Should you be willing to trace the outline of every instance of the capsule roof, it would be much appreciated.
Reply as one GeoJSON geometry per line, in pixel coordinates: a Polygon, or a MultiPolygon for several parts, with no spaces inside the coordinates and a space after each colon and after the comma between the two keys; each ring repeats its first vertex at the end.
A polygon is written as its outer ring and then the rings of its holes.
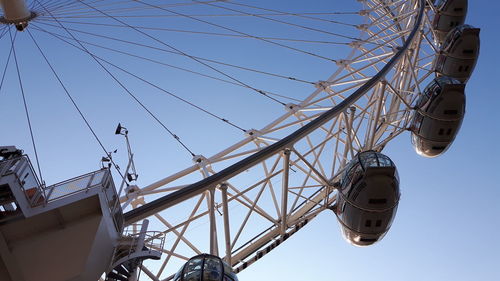
{"type": "Polygon", "coordinates": [[[423,93],[428,96],[432,96],[434,94],[438,94],[441,92],[436,92],[435,89],[436,83],[441,91],[446,85],[462,85],[463,83],[457,79],[447,76],[442,76],[436,78],[428,84],[425,88],[423,93]]]}
{"type": "Polygon", "coordinates": [[[472,34],[477,33],[478,36],[481,29],[467,24],[463,24],[458,26],[457,26],[450,31],[448,33],[445,38],[444,42],[441,49],[445,49],[449,47],[452,42],[465,33],[470,33],[472,34]]]}
{"type": "Polygon", "coordinates": [[[434,0],[434,5],[438,11],[438,12],[453,15],[458,15],[462,14],[466,15],[468,6],[468,1],[466,0],[436,0],[435,2],[434,0]]]}
{"type": "Polygon", "coordinates": [[[214,255],[206,254],[200,254],[189,259],[181,268],[174,277],[173,281],[238,281],[236,274],[232,268],[219,257],[214,255]]]}
{"type": "Polygon", "coordinates": [[[365,152],[360,152],[357,156],[357,161],[361,166],[365,171],[368,167],[395,167],[395,165],[389,157],[381,153],[374,151],[363,151],[365,152]]]}

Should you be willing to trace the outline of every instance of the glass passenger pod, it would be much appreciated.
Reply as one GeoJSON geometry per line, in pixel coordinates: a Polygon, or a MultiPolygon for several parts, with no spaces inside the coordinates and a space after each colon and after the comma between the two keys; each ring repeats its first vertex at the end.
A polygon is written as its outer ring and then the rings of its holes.
{"type": "Polygon", "coordinates": [[[480,47],[479,28],[475,28],[469,25],[461,25],[449,32],[440,50],[435,59],[435,70],[437,76],[447,76],[455,78],[464,83],[469,79],[475,67],[479,55],[480,47]]]}
{"type": "Polygon", "coordinates": [[[435,2],[436,12],[432,24],[434,30],[437,37],[437,42],[442,43],[449,31],[455,27],[464,24],[467,13],[468,1],[466,0],[437,0],[435,2]]]}
{"type": "Polygon", "coordinates": [[[342,233],[345,239],[350,243],[356,246],[367,246],[375,243],[383,238],[389,229],[395,216],[396,211],[400,196],[399,185],[399,179],[395,165],[390,158],[383,154],[373,151],[366,151],[360,153],[348,164],[342,177],[336,213],[339,221],[342,227],[342,233]]]}
{"type": "Polygon", "coordinates": [[[465,106],[466,100],[464,90],[466,86],[456,79],[448,77],[440,77],[435,79],[429,84],[416,102],[416,109],[411,121],[412,143],[415,149],[418,154],[427,157],[435,157],[445,152],[453,141],[459,131],[465,112],[465,106]]]}
{"type": "Polygon", "coordinates": [[[201,254],[193,257],[184,264],[174,277],[173,281],[238,281],[236,274],[233,269],[220,258],[216,256],[208,254],[201,254]]]}

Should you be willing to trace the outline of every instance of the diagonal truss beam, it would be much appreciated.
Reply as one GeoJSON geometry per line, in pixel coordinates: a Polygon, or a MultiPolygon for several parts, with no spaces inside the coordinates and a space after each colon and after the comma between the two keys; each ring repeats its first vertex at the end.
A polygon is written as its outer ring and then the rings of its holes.
{"type": "Polygon", "coordinates": [[[418,14],[411,32],[401,47],[382,69],[352,94],[346,98],[336,106],[326,112],[281,140],[244,159],[228,167],[217,173],[177,191],[157,199],[124,214],[125,224],[128,225],[148,217],[190,198],[200,194],[224,182],[234,176],[278,153],[291,146],[343,112],[375,86],[378,82],[383,80],[385,76],[404,56],[412,43],[418,32],[424,16],[425,4],[425,0],[418,0],[418,14]]]}

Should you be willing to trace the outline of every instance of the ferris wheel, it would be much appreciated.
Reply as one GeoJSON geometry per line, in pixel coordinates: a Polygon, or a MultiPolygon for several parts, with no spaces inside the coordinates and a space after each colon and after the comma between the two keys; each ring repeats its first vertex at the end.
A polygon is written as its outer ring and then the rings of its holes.
{"type": "MultiPolygon", "coordinates": [[[[333,10],[329,1],[317,1],[323,12],[299,11],[259,1],[111,1],[57,0],[11,1],[2,0],[0,39],[3,44],[4,67],[1,90],[16,85],[22,95],[22,111],[29,125],[30,139],[35,155],[42,146],[35,139],[33,114],[26,99],[28,70],[35,58],[63,94],[105,154],[103,163],[117,169],[122,183],[118,190],[127,235],[136,235],[152,229],[141,245],[158,253],[135,263],[133,272],[113,271],[108,280],[235,280],[236,274],[263,257],[301,229],[324,210],[336,215],[347,241],[358,246],[370,245],[382,239],[394,219],[400,196],[396,164],[381,152],[391,141],[408,131],[417,153],[430,158],[444,153],[458,133],[465,111],[465,85],[473,70],[479,51],[479,29],[464,24],[468,1],[392,0],[364,0],[349,4],[357,10],[333,10]],[[125,121],[114,132],[126,137],[128,165],[121,170],[90,119],[93,111],[85,111],[69,85],[70,81],[82,88],[98,85],[115,94],[119,91],[129,99],[128,111],[135,107],[174,142],[189,154],[191,165],[157,176],[157,181],[145,183],[139,181],[141,166],[136,164],[133,141],[136,136],[125,121]],[[210,119],[243,135],[241,139],[210,155],[196,153],[183,136],[171,128],[155,102],[141,96],[139,83],[197,112],[195,116],[210,119]],[[247,128],[231,118],[226,118],[195,95],[188,98],[168,88],[180,88],[171,82],[181,78],[179,72],[194,78],[179,83],[185,86],[191,80],[193,91],[201,91],[204,83],[226,92],[221,99],[234,100],[230,93],[243,91],[251,97],[252,115],[245,117],[259,119],[260,109],[254,107],[254,99],[264,100],[281,110],[272,110],[273,119],[258,128],[247,128]],[[257,51],[247,53],[247,62],[240,61],[229,52],[242,46],[232,44],[233,39],[257,51]],[[209,278],[193,268],[217,263],[222,274],[209,278]],[[72,57],[73,52],[85,57],[99,75],[78,70],[81,58],[72,57]],[[288,68],[303,67],[292,76],[273,66],[278,63],[288,68]],[[244,65],[259,57],[270,66],[266,68],[244,65]],[[176,72],[167,79],[160,75],[165,68],[176,72]],[[198,55],[197,47],[214,56],[198,55]],[[30,66],[21,62],[23,56],[31,60],[30,66]],[[102,75],[109,85],[100,86],[102,75]],[[56,52],[65,59],[54,60],[56,52]],[[322,66],[316,66],[308,60],[317,61],[322,66]],[[290,61],[299,55],[298,64],[290,61]],[[311,79],[307,72],[320,76],[311,79]]],[[[224,133],[207,134],[204,129],[198,140],[224,138],[224,133]]],[[[102,107],[112,112],[109,105],[102,107]]]]}

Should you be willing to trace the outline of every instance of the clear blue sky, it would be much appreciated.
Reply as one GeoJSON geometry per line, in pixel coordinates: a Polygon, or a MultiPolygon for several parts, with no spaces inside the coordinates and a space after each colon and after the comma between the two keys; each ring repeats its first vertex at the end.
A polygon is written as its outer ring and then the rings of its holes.
{"type": "MultiPolygon", "coordinates": [[[[500,186],[498,182],[500,125],[498,88],[495,82],[499,80],[498,31],[500,4],[495,1],[470,1],[467,22],[481,28],[481,55],[474,74],[467,86],[467,113],[459,135],[450,150],[440,158],[428,159],[420,157],[412,150],[409,134],[401,135],[383,150],[397,163],[401,181],[402,197],[395,222],[383,241],[371,247],[355,248],[342,239],[334,213],[325,212],[282,245],[239,275],[241,281],[270,280],[304,281],[309,280],[375,281],[500,280],[500,242],[496,237],[500,231],[500,186]]],[[[116,124],[120,122],[129,127],[142,186],[190,165],[191,157],[163,130],[140,109],[84,54],[40,32],[32,32],[47,54],[108,149],[120,148],[115,159],[125,167],[124,148],[121,139],[113,135],[116,124]]],[[[102,152],[58,86],[26,33],[19,34],[17,51],[44,176],[49,184],[96,169],[102,152]]],[[[90,46],[98,54],[117,62],[129,70],[144,74],[154,82],[246,128],[259,128],[282,113],[281,108],[250,91],[179,71],[157,66],[90,46]]],[[[176,45],[186,51],[244,65],[312,80],[325,79],[334,69],[328,63],[266,46],[268,52],[260,52],[261,43],[248,40],[244,49],[239,45],[232,46],[233,39],[206,37],[169,33],[176,45]]],[[[209,156],[235,142],[243,136],[241,132],[182,104],[121,74],[117,74],[177,134],[197,153],[209,156]]],[[[0,97],[0,118],[3,128],[0,132],[0,145],[14,144],[24,149],[34,159],[19,92],[14,66],[11,62],[0,97]]],[[[257,87],[302,99],[311,92],[311,86],[271,79],[223,68],[238,77],[242,77],[257,87]]],[[[295,1],[274,2],[275,8],[290,11],[352,11],[357,5],[352,1],[295,1]]],[[[148,51],[148,57],[161,59],[165,63],[202,69],[191,61],[156,51],[148,51]]],[[[116,28],[101,26],[83,30],[99,29],[100,34],[125,38],[132,33],[116,28]]],[[[121,50],[141,53],[143,49],[131,47],[101,38],[93,41],[121,50]]],[[[0,39],[0,71],[4,65],[10,42],[8,35],[0,39]]],[[[200,29],[198,25],[188,21],[171,21],[169,28],[200,29]]],[[[341,48],[332,53],[326,46],[314,46],[316,52],[334,57],[344,55],[341,48]]],[[[272,28],[268,31],[275,36],[300,37],[312,34],[290,29],[287,34],[274,34],[272,28]]],[[[160,47],[156,42],[135,35],[132,39],[160,47]]],[[[241,19],[238,28],[258,28],[241,19]]],[[[149,25],[147,20],[133,19],[135,25],[149,25]]],[[[231,19],[218,19],[218,23],[232,25],[231,19]]],[[[223,32],[215,28],[204,27],[204,31],[223,32]]],[[[307,39],[328,40],[325,35],[307,39]]],[[[91,36],[79,34],[79,38],[91,40],[91,36]]],[[[50,28],[40,22],[37,27],[50,28]]],[[[149,31],[154,34],[165,35],[157,31],[149,31]]]]}

